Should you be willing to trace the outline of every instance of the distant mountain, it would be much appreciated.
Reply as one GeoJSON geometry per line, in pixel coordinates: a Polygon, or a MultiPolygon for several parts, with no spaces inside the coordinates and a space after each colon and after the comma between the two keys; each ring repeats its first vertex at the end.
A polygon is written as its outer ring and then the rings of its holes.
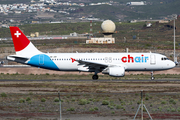
{"type": "MultiPolygon", "coordinates": [[[[117,3],[112,4],[111,6],[109,5],[105,5],[87,6],[83,7],[78,9],[74,14],[78,13],[79,14],[86,16],[89,15],[93,15],[94,17],[98,17],[102,19],[107,19],[116,20],[116,21],[120,19],[130,20],[135,19],[150,19],[150,18],[154,19],[158,19],[165,16],[173,14],[180,14],[180,8],[179,10],[180,1],[178,0],[163,0],[163,2],[162,2],[159,0],[148,0],[146,1],[147,5],[137,6],[126,6],[126,2],[120,2],[123,0],[119,0],[119,2],[117,3]]],[[[132,1],[136,1],[138,0],[134,0],[132,1]]],[[[114,0],[116,1],[118,0],[114,0]]]]}
{"type": "MultiPolygon", "coordinates": [[[[65,5],[57,6],[58,5],[52,6],[45,6],[50,8],[55,9],[55,11],[67,9],[71,7],[76,8],[76,10],[74,11],[70,11],[69,9],[70,14],[61,14],[60,17],[56,17],[57,16],[59,16],[59,13],[57,13],[54,19],[59,20],[60,18],[73,17],[75,18],[84,17],[82,16],[86,17],[91,16],[102,19],[110,19],[114,21],[124,20],[143,19],[158,19],[164,17],[168,15],[175,14],[180,14],[180,8],[179,10],[180,0],[146,0],[146,4],[148,5],[134,6],[127,6],[126,3],[129,2],[139,2],[143,0],[111,0],[113,1],[105,0],[95,0],[97,1],[91,0],[70,0],[72,1],[66,0],[56,0],[54,1],[61,2],[65,2],[74,3],[72,2],[81,3],[85,3],[85,5],[84,7],[76,6],[70,6],[65,5]],[[108,2],[112,5],[108,5],[102,4],[104,5],[99,5],[89,6],[90,3],[98,3],[102,2],[108,2]]],[[[0,4],[4,4],[23,3],[30,3],[31,0],[0,0],[0,4]]],[[[38,0],[33,0],[36,1],[40,1],[38,0]]],[[[29,19],[28,17],[28,19],[27,22],[29,19]]]]}
{"type": "MultiPolygon", "coordinates": [[[[0,4],[7,4],[20,3],[28,3],[32,0],[0,0],[0,4]]],[[[34,0],[36,1],[38,0],[34,0]]]]}

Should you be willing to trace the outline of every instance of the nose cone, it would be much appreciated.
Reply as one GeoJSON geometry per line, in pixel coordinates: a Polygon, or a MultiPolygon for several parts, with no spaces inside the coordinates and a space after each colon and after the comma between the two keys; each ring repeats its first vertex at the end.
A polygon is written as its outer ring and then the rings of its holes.
{"type": "Polygon", "coordinates": [[[170,60],[169,66],[170,68],[174,68],[176,66],[175,62],[171,61],[170,60]]]}

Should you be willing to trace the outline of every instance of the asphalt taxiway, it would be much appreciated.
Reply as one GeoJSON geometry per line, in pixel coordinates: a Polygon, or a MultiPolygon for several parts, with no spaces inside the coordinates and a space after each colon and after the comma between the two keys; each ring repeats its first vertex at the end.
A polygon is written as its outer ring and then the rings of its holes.
{"type": "Polygon", "coordinates": [[[90,80],[92,79],[86,80],[87,79],[75,80],[63,79],[55,80],[51,79],[53,80],[48,79],[46,80],[25,80],[9,79],[1,79],[0,82],[57,82],[55,81],[60,82],[180,82],[180,79],[174,79],[176,80],[170,79],[164,79],[150,80],[151,79],[147,80],[149,79],[143,80],[137,80],[139,79],[133,80],[117,79],[113,80],[115,79],[111,80],[109,79],[103,80],[99,79],[101,80],[90,80]]]}

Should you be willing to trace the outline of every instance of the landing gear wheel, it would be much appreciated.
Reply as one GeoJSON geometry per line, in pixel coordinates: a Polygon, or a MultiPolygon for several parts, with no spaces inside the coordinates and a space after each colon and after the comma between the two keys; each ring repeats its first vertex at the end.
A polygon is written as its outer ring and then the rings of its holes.
{"type": "Polygon", "coordinates": [[[92,78],[93,80],[97,80],[98,79],[98,75],[93,75],[92,78]]]}
{"type": "Polygon", "coordinates": [[[156,78],[152,76],[151,79],[152,80],[154,80],[156,78]]]}
{"type": "Polygon", "coordinates": [[[155,78],[153,75],[153,71],[151,71],[151,80],[154,80],[155,78]]]}

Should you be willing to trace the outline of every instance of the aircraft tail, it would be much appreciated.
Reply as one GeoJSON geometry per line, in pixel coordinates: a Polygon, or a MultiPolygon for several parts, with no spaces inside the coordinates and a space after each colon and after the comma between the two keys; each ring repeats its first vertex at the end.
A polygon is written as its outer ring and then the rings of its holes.
{"type": "Polygon", "coordinates": [[[32,55],[43,53],[39,51],[31,42],[18,27],[14,26],[11,26],[10,29],[11,35],[13,40],[14,46],[16,53],[16,55],[24,56],[29,57],[34,56],[32,55]]]}

